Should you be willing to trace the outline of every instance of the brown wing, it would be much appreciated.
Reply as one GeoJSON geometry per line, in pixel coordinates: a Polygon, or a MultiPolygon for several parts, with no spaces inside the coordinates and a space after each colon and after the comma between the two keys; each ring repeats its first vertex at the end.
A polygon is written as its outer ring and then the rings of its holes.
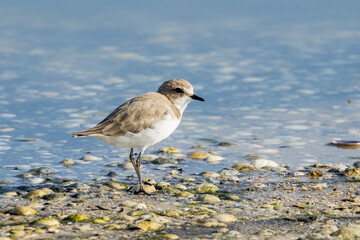
{"type": "MultiPolygon", "coordinates": [[[[151,128],[154,121],[162,120],[171,110],[166,106],[172,106],[172,103],[164,95],[153,92],[151,93],[143,94],[128,101],[120,106],[116,109],[96,126],[92,128],[73,134],[74,137],[88,136],[92,134],[102,134],[108,136],[120,136],[124,135],[128,132],[137,133],[144,129],[151,128]]],[[[178,112],[174,113],[177,115],[180,114],[179,110],[174,106],[178,112]]]]}

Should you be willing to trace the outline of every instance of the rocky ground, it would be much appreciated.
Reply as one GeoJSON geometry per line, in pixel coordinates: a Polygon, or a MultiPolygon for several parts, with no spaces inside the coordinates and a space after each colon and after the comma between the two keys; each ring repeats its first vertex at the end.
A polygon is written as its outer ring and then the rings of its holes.
{"type": "Polygon", "coordinates": [[[13,239],[229,239],[360,239],[360,190],[358,189],[360,176],[360,162],[355,162],[353,166],[316,164],[312,166],[290,169],[256,155],[247,156],[253,163],[240,163],[217,172],[206,172],[191,176],[184,176],[178,171],[173,169],[163,174],[163,181],[156,182],[152,179],[146,179],[146,188],[153,195],[135,195],[130,186],[130,182],[118,183],[115,179],[98,182],[82,183],[71,180],[46,178],[42,176],[51,170],[45,168],[34,169],[25,177],[35,176],[46,180],[35,187],[25,186],[11,187],[3,183],[0,189],[0,240],[13,239]]]}

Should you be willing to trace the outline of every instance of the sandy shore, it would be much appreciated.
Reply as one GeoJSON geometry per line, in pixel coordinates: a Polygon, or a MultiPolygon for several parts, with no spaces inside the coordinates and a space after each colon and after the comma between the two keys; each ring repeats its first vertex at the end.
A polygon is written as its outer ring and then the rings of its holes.
{"type": "Polygon", "coordinates": [[[283,166],[255,168],[255,164],[242,163],[216,172],[206,172],[191,176],[185,176],[174,170],[164,173],[163,180],[157,182],[147,178],[147,187],[154,195],[136,195],[131,191],[130,182],[120,183],[110,179],[102,182],[79,183],[72,180],[48,179],[36,187],[22,186],[10,187],[5,184],[1,185],[0,206],[0,240],[7,239],[288,239],[360,239],[360,193],[359,187],[360,169],[357,162],[354,166],[334,165],[316,165],[291,169],[283,166]]]}

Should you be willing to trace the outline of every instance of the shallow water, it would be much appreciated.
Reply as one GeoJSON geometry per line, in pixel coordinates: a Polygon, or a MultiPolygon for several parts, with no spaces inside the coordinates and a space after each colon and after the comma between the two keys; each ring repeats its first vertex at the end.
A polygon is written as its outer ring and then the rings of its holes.
{"type": "MultiPolygon", "coordinates": [[[[340,149],[326,145],[333,140],[360,140],[360,30],[359,1],[332,1],[302,2],[266,1],[246,2],[228,1],[226,5],[216,1],[155,2],[139,1],[123,4],[113,0],[104,4],[99,1],[56,2],[40,1],[21,1],[1,3],[0,12],[0,132],[0,180],[18,184],[20,179],[15,176],[37,166],[50,166],[60,171],[56,177],[86,181],[103,176],[109,171],[116,171],[121,177],[134,173],[106,167],[108,163],[126,161],[129,149],[118,149],[91,138],[73,139],[71,133],[93,126],[124,101],[139,94],[155,90],[163,81],[173,78],[184,78],[193,83],[197,94],[205,98],[206,102],[194,102],[190,104],[178,129],[168,138],[147,151],[151,153],[164,146],[181,148],[184,154],[192,151],[191,146],[202,144],[226,159],[214,165],[188,159],[179,164],[186,174],[198,173],[205,170],[216,171],[239,162],[247,162],[243,155],[256,153],[291,167],[319,162],[352,164],[360,154],[359,150],[340,149]],[[77,164],[67,169],[58,162],[66,158],[78,159],[88,153],[104,159],[87,164],[77,164]],[[235,147],[217,147],[219,140],[237,143],[235,147]]],[[[157,178],[157,166],[148,164],[143,167],[144,175],[157,178]]]]}

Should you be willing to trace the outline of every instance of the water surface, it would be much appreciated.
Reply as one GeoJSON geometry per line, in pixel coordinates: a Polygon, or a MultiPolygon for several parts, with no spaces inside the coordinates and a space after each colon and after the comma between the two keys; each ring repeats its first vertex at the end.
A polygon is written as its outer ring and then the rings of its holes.
{"type": "MultiPolygon", "coordinates": [[[[189,105],[178,129],[168,138],[147,151],[152,153],[162,146],[180,147],[185,155],[195,145],[208,145],[207,151],[215,151],[226,160],[214,165],[187,159],[179,165],[186,175],[206,170],[217,171],[238,162],[246,162],[243,156],[249,154],[260,154],[279,163],[294,167],[318,162],[352,164],[360,154],[359,150],[345,150],[325,145],[334,139],[360,140],[360,21],[358,1],[295,1],[289,2],[277,0],[249,2],[228,1],[224,3],[217,1],[158,1],[154,2],[140,1],[121,3],[117,1],[63,1],[59,2],[39,1],[1,2],[0,11],[0,180],[19,183],[20,179],[15,176],[37,166],[49,166],[58,170],[57,177],[86,181],[103,176],[109,171],[117,171],[121,177],[134,173],[106,167],[108,163],[126,161],[129,150],[108,146],[93,138],[73,139],[71,133],[93,126],[120,104],[136,95],[155,90],[163,81],[173,78],[184,78],[193,83],[196,93],[206,99],[206,103],[194,102],[189,105]],[[104,159],[88,164],[77,164],[70,169],[58,163],[66,158],[78,159],[89,152],[104,159]],[[218,141],[229,141],[238,144],[233,147],[217,147],[218,141]]],[[[156,178],[157,166],[149,164],[143,167],[144,175],[156,178]]]]}

